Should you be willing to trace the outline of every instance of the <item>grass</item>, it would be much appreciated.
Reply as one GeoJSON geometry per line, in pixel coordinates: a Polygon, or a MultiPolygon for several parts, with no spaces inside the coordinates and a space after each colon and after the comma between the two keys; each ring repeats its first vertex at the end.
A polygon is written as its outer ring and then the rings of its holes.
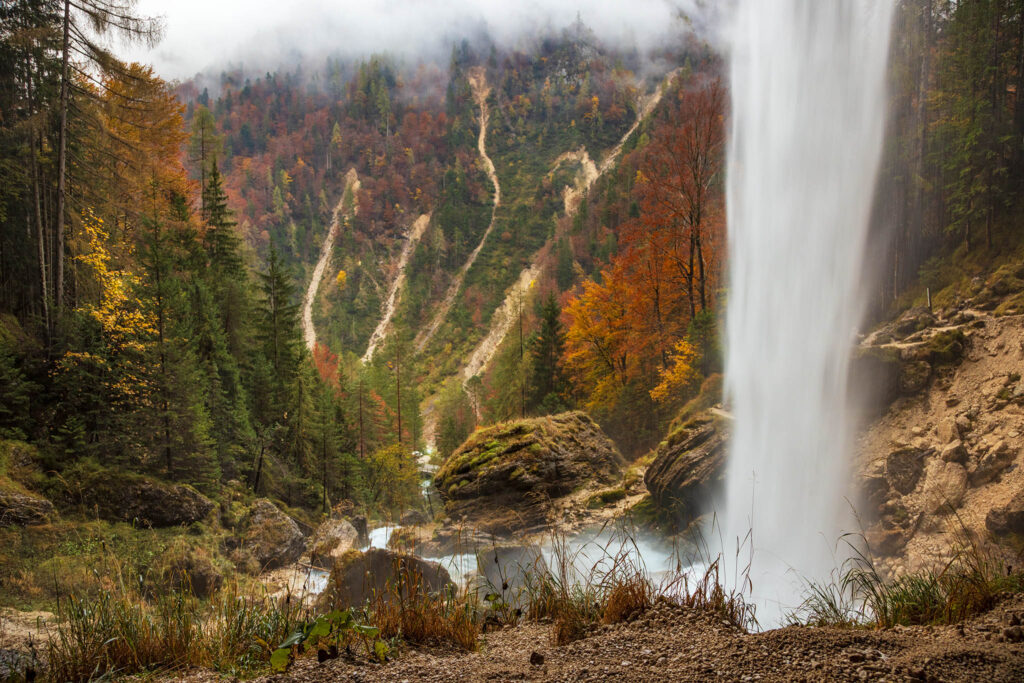
{"type": "Polygon", "coordinates": [[[953,548],[952,557],[943,564],[889,579],[883,576],[876,566],[870,553],[860,549],[860,544],[849,543],[854,552],[842,571],[828,583],[808,583],[807,597],[799,609],[790,616],[790,622],[815,626],[890,628],[896,626],[954,625],[990,610],[1004,593],[1024,593],[1024,573],[1010,571],[990,547],[986,546],[961,523],[953,548]]]}

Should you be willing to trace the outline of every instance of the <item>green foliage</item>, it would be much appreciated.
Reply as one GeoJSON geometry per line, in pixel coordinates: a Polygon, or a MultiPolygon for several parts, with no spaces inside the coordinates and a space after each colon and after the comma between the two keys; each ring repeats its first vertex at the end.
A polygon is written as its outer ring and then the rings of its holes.
{"type": "Polygon", "coordinates": [[[368,655],[373,656],[381,662],[385,662],[389,649],[387,643],[378,638],[380,628],[363,625],[356,622],[351,609],[338,610],[322,615],[311,621],[301,623],[271,654],[269,662],[275,672],[284,673],[293,660],[296,650],[300,651],[307,647],[314,647],[324,642],[332,644],[334,653],[351,638],[356,637],[364,643],[368,655]]]}
{"type": "Polygon", "coordinates": [[[561,312],[553,293],[551,292],[539,310],[540,325],[538,330],[531,339],[529,345],[531,360],[528,399],[532,411],[539,409],[544,413],[555,413],[562,412],[568,408],[568,385],[563,373],[561,365],[564,351],[565,334],[560,318],[561,312]]]}

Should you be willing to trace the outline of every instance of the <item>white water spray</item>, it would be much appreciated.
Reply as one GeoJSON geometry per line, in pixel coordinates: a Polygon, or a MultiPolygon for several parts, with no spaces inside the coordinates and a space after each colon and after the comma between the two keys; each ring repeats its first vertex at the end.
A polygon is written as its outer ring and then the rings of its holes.
{"type": "Polygon", "coordinates": [[[885,79],[893,0],[741,0],[731,46],[732,125],[728,151],[728,201],[730,276],[726,394],[735,418],[727,483],[723,535],[729,552],[752,531],[753,553],[750,575],[761,626],[777,625],[785,612],[799,605],[804,579],[823,580],[842,558],[835,555],[839,535],[850,528],[848,492],[851,430],[847,391],[849,360],[867,289],[861,281],[872,196],[882,148],[886,103],[885,79]]]}

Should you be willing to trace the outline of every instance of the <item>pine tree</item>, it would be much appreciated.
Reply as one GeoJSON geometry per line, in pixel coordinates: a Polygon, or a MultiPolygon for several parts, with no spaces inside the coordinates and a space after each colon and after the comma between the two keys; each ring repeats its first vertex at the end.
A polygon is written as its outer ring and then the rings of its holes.
{"type": "Polygon", "coordinates": [[[561,367],[561,358],[564,350],[565,334],[560,318],[561,312],[553,294],[550,294],[540,310],[540,328],[530,343],[530,353],[532,361],[529,388],[529,401],[532,408],[542,407],[547,411],[553,412],[563,408],[566,383],[561,367]]]}
{"type": "Polygon", "coordinates": [[[281,421],[287,411],[289,390],[297,376],[301,351],[301,340],[299,334],[299,307],[295,301],[295,286],[276,248],[272,246],[266,264],[266,271],[258,273],[260,286],[263,296],[257,307],[256,323],[259,338],[270,369],[270,401],[271,421],[281,421]]]}

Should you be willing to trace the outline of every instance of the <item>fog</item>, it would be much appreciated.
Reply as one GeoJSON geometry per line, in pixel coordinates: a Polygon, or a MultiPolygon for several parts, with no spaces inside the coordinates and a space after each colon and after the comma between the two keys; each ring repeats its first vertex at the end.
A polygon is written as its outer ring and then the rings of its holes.
{"type": "Polygon", "coordinates": [[[676,42],[692,27],[705,33],[715,12],[704,0],[563,0],[544,2],[537,0],[345,0],[326,2],[319,0],[222,0],[213,3],[208,0],[140,0],[136,8],[141,15],[163,17],[164,38],[156,47],[128,46],[123,51],[132,59],[153,64],[157,72],[166,78],[184,79],[204,71],[218,71],[229,64],[256,71],[332,55],[350,57],[386,52],[402,58],[444,61],[457,40],[487,36],[500,47],[516,47],[546,33],[569,27],[578,17],[603,43],[644,52],[676,42]]]}

